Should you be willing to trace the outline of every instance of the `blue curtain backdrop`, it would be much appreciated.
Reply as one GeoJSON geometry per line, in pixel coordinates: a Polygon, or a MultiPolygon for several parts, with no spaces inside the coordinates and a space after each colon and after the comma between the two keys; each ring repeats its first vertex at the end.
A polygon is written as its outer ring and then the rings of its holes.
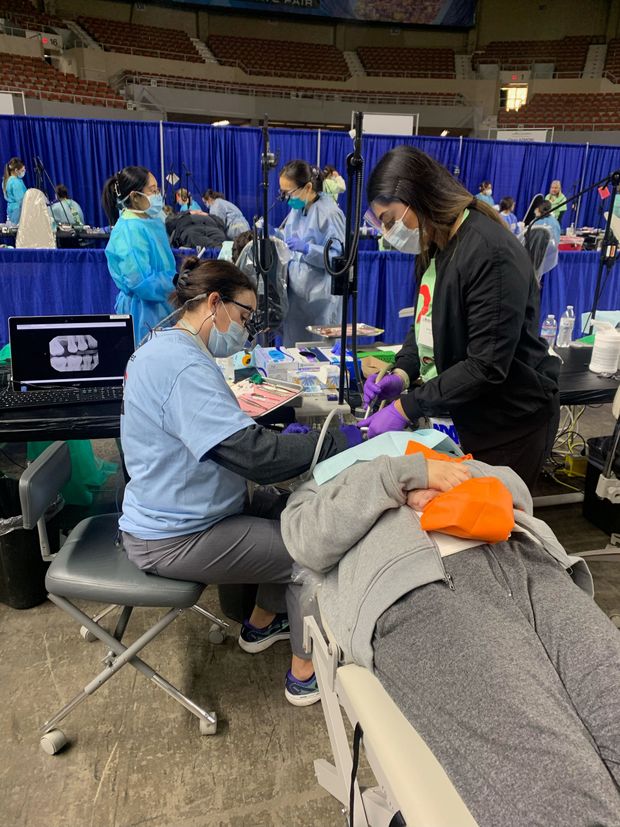
{"type": "MultiPolygon", "coordinates": [[[[82,205],[88,222],[94,225],[106,224],[99,200],[104,179],[127,164],[144,164],[161,178],[160,123],[11,116],[0,116],[0,140],[5,162],[14,155],[22,157],[27,166],[26,185],[35,185],[33,155],[40,155],[53,182],[66,184],[74,198],[82,205]]],[[[366,162],[366,179],[382,155],[396,145],[404,143],[422,148],[454,172],[458,165],[462,182],[475,194],[482,180],[492,180],[496,200],[507,194],[517,199],[517,214],[522,215],[533,195],[540,191],[545,195],[552,179],[559,178],[567,195],[578,189],[582,179],[587,186],[620,167],[620,148],[604,146],[568,144],[548,144],[431,137],[364,136],[363,152],[366,162]]],[[[187,182],[183,164],[191,172],[190,189],[201,191],[207,187],[218,189],[239,206],[249,220],[260,210],[260,129],[164,123],[164,171],[173,170],[181,179],[180,186],[187,182]]],[[[278,154],[278,165],[269,178],[272,223],[280,223],[286,214],[286,206],[276,200],[278,171],[289,159],[300,158],[316,163],[319,140],[316,130],[270,130],[271,149],[278,154]]],[[[320,164],[332,164],[344,173],[352,142],[347,133],[320,131],[320,164]]],[[[596,191],[582,198],[579,224],[599,226],[605,204],[596,191]]],[[[564,218],[565,227],[572,219],[572,210],[564,218]]]]}
{"type": "MultiPolygon", "coordinates": [[[[0,248],[0,346],[7,342],[7,317],[14,315],[28,315],[106,313],[113,311],[117,290],[109,275],[104,250],[18,250],[0,248]]],[[[359,320],[385,329],[384,342],[399,343],[403,341],[411,323],[411,318],[398,319],[400,308],[412,306],[414,297],[413,257],[401,253],[361,251],[359,255],[359,320]]],[[[541,316],[553,312],[558,319],[568,304],[574,305],[577,318],[575,334],[580,333],[581,313],[591,310],[599,254],[588,252],[564,252],[560,254],[558,267],[545,276],[541,300],[541,316]]],[[[620,293],[620,269],[616,267],[604,282],[605,286],[599,305],[600,310],[617,310],[620,293]]],[[[206,255],[211,258],[216,252],[209,250],[206,255]]]]}
{"type": "MultiPolygon", "coordinates": [[[[159,177],[159,123],[93,120],[65,118],[49,118],[14,116],[1,116],[0,121],[0,144],[3,153],[2,166],[13,156],[21,157],[27,166],[25,182],[28,187],[34,187],[36,182],[33,155],[39,155],[52,181],[66,184],[72,197],[82,206],[86,222],[94,226],[103,226],[107,224],[101,204],[101,194],[104,180],[126,165],[145,165],[159,177]]],[[[1,213],[3,221],[7,214],[3,201],[1,213]]],[[[47,194],[52,196],[50,184],[46,181],[47,194]]]]}

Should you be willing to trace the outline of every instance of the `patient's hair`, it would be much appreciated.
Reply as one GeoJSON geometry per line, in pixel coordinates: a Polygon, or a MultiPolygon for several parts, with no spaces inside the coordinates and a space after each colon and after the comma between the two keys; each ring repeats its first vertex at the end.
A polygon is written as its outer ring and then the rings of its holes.
{"type": "Polygon", "coordinates": [[[547,200],[543,200],[538,206],[539,211],[540,209],[541,216],[543,216],[550,213],[552,206],[551,202],[547,200]]]}
{"type": "Polygon", "coordinates": [[[508,196],[501,199],[499,204],[500,212],[506,212],[511,210],[515,207],[515,202],[514,198],[508,196]]]}
{"type": "Polygon", "coordinates": [[[245,247],[253,239],[253,234],[251,230],[247,230],[238,235],[233,242],[232,249],[232,261],[236,263],[245,247]]]}
{"type": "Polygon", "coordinates": [[[223,302],[229,302],[246,290],[256,293],[256,287],[249,277],[231,262],[223,260],[202,260],[195,256],[190,256],[183,261],[179,274],[174,277],[175,289],[167,298],[173,308],[182,308],[187,302],[191,302],[198,297],[217,292],[220,296],[223,302]]]}
{"type": "Polygon", "coordinates": [[[63,184],[58,184],[55,188],[55,192],[57,196],[60,200],[69,198],[68,188],[63,184]]]}

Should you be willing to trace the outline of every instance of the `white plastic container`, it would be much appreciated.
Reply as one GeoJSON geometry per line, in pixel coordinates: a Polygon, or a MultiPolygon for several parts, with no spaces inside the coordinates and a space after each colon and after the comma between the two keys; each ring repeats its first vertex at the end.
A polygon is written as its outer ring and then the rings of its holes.
{"type": "Polygon", "coordinates": [[[596,373],[612,375],[617,372],[620,362],[620,332],[607,322],[599,322],[594,319],[593,324],[595,331],[595,340],[589,370],[596,373]]]}

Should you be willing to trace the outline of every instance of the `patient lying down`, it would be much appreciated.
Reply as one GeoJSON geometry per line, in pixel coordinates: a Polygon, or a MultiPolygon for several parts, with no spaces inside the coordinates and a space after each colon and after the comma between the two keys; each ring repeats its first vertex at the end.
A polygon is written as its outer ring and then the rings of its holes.
{"type": "Polygon", "coordinates": [[[513,471],[470,460],[458,465],[414,455],[357,463],[321,486],[307,481],[291,497],[282,517],[283,538],[297,564],[321,574],[320,609],[348,660],[373,670],[391,697],[438,758],[480,827],[517,827],[585,825],[616,827],[620,824],[620,634],[592,599],[592,581],[583,560],[568,556],[546,524],[532,516],[532,502],[526,487],[513,471]],[[476,502],[473,510],[463,506],[462,492],[471,485],[500,486],[476,502]]]}

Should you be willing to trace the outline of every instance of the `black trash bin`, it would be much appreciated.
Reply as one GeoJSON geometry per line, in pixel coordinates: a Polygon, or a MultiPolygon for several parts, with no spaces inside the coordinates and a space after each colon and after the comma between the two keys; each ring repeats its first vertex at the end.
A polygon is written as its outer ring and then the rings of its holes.
{"type": "MultiPolygon", "coordinates": [[[[37,529],[27,530],[22,527],[21,507],[18,492],[19,480],[0,476],[0,602],[14,609],[28,609],[40,604],[46,600],[45,575],[49,564],[42,560],[37,529]]],[[[47,525],[51,552],[57,551],[59,546],[59,522],[57,517],[51,516],[47,525]]],[[[50,515],[56,515],[58,508],[49,511],[50,515]]]]}
{"type": "MultiPolygon", "coordinates": [[[[612,436],[603,436],[587,439],[588,455],[583,506],[583,516],[607,534],[620,533],[620,504],[615,504],[607,500],[600,499],[596,494],[596,487],[611,447],[612,436]]],[[[614,460],[613,469],[617,477],[620,477],[620,446],[619,444],[614,460]]]]}

